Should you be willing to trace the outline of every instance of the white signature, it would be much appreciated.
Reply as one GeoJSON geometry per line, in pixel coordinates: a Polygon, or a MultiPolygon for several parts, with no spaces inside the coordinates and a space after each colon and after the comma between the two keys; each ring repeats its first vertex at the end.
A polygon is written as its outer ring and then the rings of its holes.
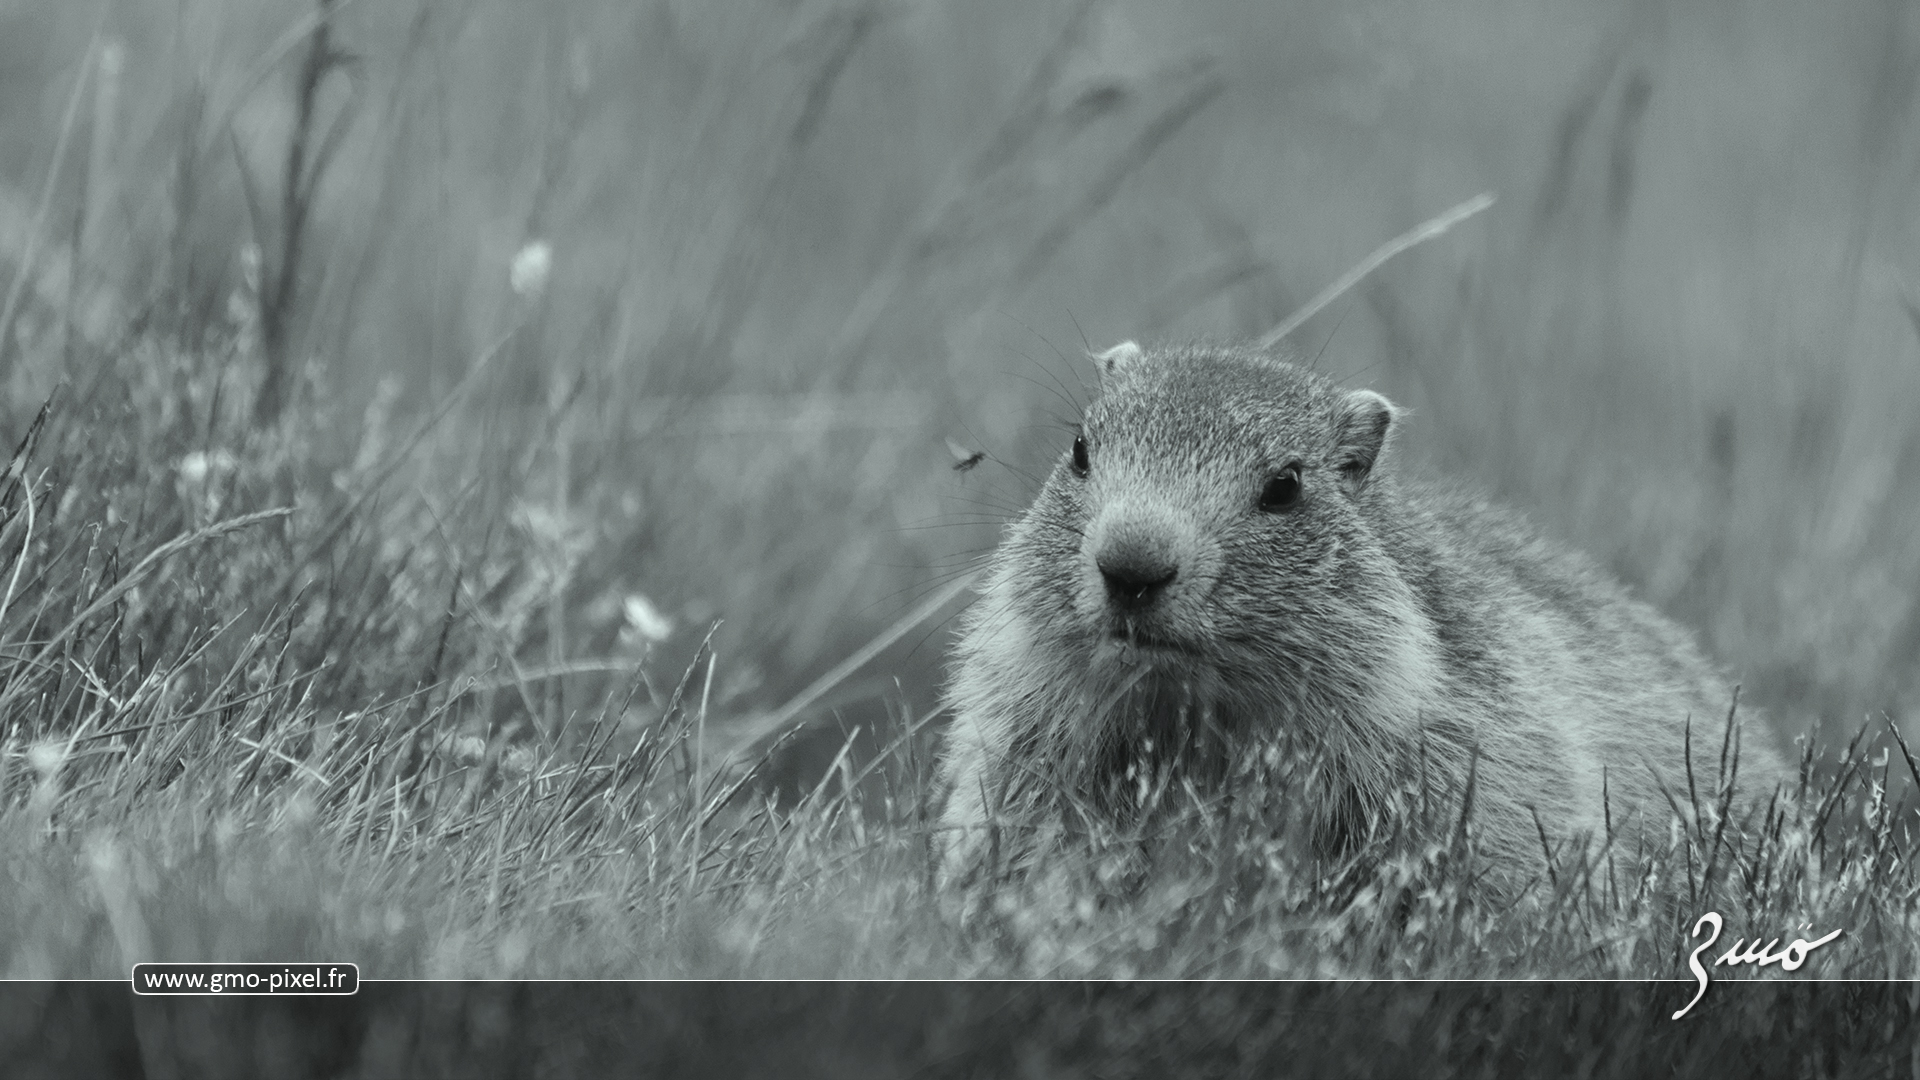
{"type": "MultiPolygon", "coordinates": [[[[1715,966],[1736,966],[1745,962],[1762,966],[1777,963],[1786,971],[1797,970],[1806,960],[1809,953],[1839,937],[1844,931],[1837,929],[1811,942],[1797,938],[1778,954],[1772,951],[1780,939],[1776,938],[1762,947],[1757,937],[1750,943],[1738,938],[1730,949],[1713,962],[1715,966]]],[[[1688,937],[1698,937],[1703,927],[1711,924],[1712,934],[1691,952],[1688,963],[1698,983],[1696,994],[1687,1005],[1673,1014],[1672,1019],[1679,1020],[1703,997],[1709,984],[1709,974],[1700,962],[1700,955],[1716,942],[1722,930],[1722,918],[1717,912],[1707,912],[1697,920],[1688,937]]]]}

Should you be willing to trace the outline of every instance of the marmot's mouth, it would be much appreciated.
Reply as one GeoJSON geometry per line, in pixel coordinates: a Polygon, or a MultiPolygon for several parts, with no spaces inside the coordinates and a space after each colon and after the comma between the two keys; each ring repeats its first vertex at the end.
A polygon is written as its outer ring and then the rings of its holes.
{"type": "Polygon", "coordinates": [[[1124,658],[1133,653],[1141,660],[1150,661],[1163,658],[1191,661],[1202,655],[1197,649],[1187,642],[1141,627],[1137,623],[1131,626],[1117,619],[1102,640],[1103,652],[1111,650],[1124,658]]]}

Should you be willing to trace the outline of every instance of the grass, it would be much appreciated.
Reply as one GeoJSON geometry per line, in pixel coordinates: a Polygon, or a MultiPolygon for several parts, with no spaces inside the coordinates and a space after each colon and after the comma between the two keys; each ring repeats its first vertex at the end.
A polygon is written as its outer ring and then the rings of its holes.
{"type": "MultiPolygon", "coordinates": [[[[1913,522],[1912,297],[1879,310],[1865,281],[1809,296],[1787,230],[1659,231],[1706,197],[1678,182],[1684,102],[1738,67],[1660,65],[1644,43],[1703,31],[1623,23],[1569,85],[1460,86],[1532,110],[1498,148],[1505,205],[1373,277],[1301,330],[1348,379],[1373,374],[1412,407],[1423,466],[1468,474],[1593,550],[1741,669],[1767,723],[1802,738],[1799,788],[1761,820],[1727,821],[1711,735],[1663,845],[1557,858],[1550,877],[1499,903],[1474,888],[1473,835],[1458,807],[1422,806],[1341,866],[1304,858],[1289,770],[1251,763],[1231,804],[1170,790],[1169,829],[1069,837],[1047,871],[957,903],[932,885],[940,600],[1057,449],[1026,417],[1080,400],[1071,360],[1043,358],[995,375],[977,358],[1043,348],[1074,309],[1101,342],[1142,329],[1258,335],[1374,243],[1486,183],[1317,207],[1296,192],[1283,205],[1297,250],[1258,240],[1253,210],[1191,209],[1195,164],[1250,124],[1231,51],[1129,53],[1131,13],[1089,0],[1017,19],[854,3],[793,22],[568,3],[539,15],[424,4],[402,17],[345,3],[286,9],[284,23],[216,36],[212,62],[189,62],[190,27],[106,26],[40,13],[46,55],[74,44],[45,116],[14,117],[34,173],[0,173],[1,431],[16,448],[0,489],[0,976],[122,979],[132,960],[356,960],[366,978],[1682,978],[1698,913],[1720,911],[1732,938],[1846,930],[1789,981],[1920,978],[1909,748],[1920,567],[1913,522]],[[1683,256],[1696,274],[1677,309],[1637,282],[1683,256]],[[551,279],[509,290],[511,257],[551,242],[551,279]],[[973,43],[995,85],[939,47],[944,35],[973,43]],[[955,473],[945,442],[988,459],[955,473]],[[494,120],[522,142],[489,147],[494,120]]],[[[992,1033],[1009,1049],[947,1059],[953,1073],[1153,1058],[1114,1033],[1134,1024],[1171,1046],[1286,1045],[1295,1017],[1388,1010],[1364,984],[1258,992],[1223,983],[1177,1014],[1124,986],[1038,999],[1037,1021],[1012,1023],[1006,989],[954,990],[923,1043],[874,1043],[909,1060],[992,1033]]],[[[1472,1074],[1509,1060],[1460,1049],[1531,1026],[1516,1000],[1432,998],[1368,1031],[1406,1056],[1472,1074]]],[[[1847,1054],[1800,1070],[1841,1076],[1886,1049],[1847,992],[1741,997],[1722,986],[1732,1030],[1785,1022],[1846,1033],[1847,1054]]],[[[1567,1060],[1627,1070],[1611,1039],[1682,1004],[1677,985],[1593,1007],[1552,998],[1567,1060]]],[[[1297,32],[1356,101],[1386,93],[1389,126],[1431,119],[1380,70],[1341,67],[1343,25],[1301,9],[1297,32]]],[[[405,1016],[477,1054],[486,1040],[425,1004],[405,1016]]],[[[1878,179],[1828,218],[1878,214],[1899,185],[1878,179]]],[[[633,1007],[704,1016],[705,1004],[636,998],[633,1007]]],[[[1883,86],[1866,96],[1876,117],[1909,107],[1883,86]]]]}

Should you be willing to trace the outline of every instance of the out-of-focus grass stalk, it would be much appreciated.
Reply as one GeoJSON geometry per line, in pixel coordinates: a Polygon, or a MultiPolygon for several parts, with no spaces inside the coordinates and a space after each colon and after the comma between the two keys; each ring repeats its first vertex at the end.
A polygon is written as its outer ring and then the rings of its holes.
{"type": "Polygon", "coordinates": [[[101,33],[97,28],[82,60],[64,110],[46,174],[14,276],[0,310],[0,374],[10,369],[10,347],[13,325],[23,295],[36,269],[35,262],[42,242],[58,179],[83,98],[97,60],[101,44],[101,33]]]}

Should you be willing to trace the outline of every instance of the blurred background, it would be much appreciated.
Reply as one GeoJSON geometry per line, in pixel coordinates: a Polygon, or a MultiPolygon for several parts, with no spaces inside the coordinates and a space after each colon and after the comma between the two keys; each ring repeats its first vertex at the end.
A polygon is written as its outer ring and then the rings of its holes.
{"type": "Polygon", "coordinates": [[[153,400],[182,403],[122,452],[172,468],[182,508],[104,505],[104,519],[191,523],[224,475],[243,487],[267,429],[311,416],[314,461],[409,463],[375,502],[420,510],[365,558],[408,563],[359,602],[418,610],[417,629],[377,638],[415,680],[435,643],[555,693],[647,655],[669,685],[713,631],[712,701],[743,732],[793,702],[832,736],[933,706],[951,605],[884,637],[977,558],[1035,490],[1086,393],[1084,354],[1124,338],[1257,337],[1391,236],[1483,190],[1499,196],[1492,210],[1384,266],[1293,335],[1335,378],[1375,387],[1411,409],[1402,446],[1418,467],[1477,483],[1600,559],[1702,637],[1786,734],[1888,711],[1912,733],[1920,719],[1920,294],[1915,199],[1920,178],[1920,12],[1899,0],[1300,2],[613,0],[331,0],[0,2],[0,437],[15,444],[47,397],[84,402],[102,370],[158,372],[153,400]],[[802,691],[879,637],[878,655],[802,702],[802,691]],[[483,617],[450,631],[435,620],[461,592],[483,617]]]}

